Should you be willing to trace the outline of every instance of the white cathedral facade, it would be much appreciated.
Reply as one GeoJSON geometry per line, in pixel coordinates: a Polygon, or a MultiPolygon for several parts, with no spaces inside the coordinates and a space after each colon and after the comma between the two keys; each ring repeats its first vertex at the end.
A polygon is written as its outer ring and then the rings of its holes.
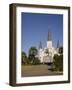
{"type": "Polygon", "coordinates": [[[52,44],[52,41],[51,34],[52,33],[48,32],[48,36],[47,45],[45,48],[42,48],[42,43],[40,42],[39,50],[38,51],[38,55],[37,55],[41,63],[52,63],[53,62],[53,58],[55,54],[60,54],[58,53],[59,47],[59,42],[56,44],[58,44],[57,48],[54,48],[52,44]]]}

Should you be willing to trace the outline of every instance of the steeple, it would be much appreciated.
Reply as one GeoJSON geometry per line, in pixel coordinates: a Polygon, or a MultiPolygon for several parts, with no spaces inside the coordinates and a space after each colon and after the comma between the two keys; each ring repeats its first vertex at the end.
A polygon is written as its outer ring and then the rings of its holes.
{"type": "Polygon", "coordinates": [[[60,46],[60,43],[58,39],[57,44],[57,48],[61,47],[60,46]]]}
{"type": "Polygon", "coordinates": [[[42,49],[42,44],[40,40],[39,49],[42,49]]]}
{"type": "Polygon", "coordinates": [[[51,32],[49,30],[48,35],[48,41],[51,41],[52,40],[51,36],[51,32]]]}

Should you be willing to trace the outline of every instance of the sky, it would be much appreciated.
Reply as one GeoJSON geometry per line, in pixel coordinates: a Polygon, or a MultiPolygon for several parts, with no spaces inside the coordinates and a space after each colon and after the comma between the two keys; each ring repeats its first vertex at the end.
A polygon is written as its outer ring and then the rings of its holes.
{"type": "Polygon", "coordinates": [[[37,49],[39,46],[40,41],[42,44],[42,46],[43,48],[47,46],[47,43],[46,45],[48,38],[48,32],[51,32],[51,34],[53,46],[54,47],[56,48],[57,46],[57,42],[59,39],[61,46],[63,43],[63,15],[59,14],[46,14],[32,13],[28,13],[22,12],[21,15],[21,47],[22,51],[23,51],[28,54],[28,52],[30,48],[30,47],[35,46],[37,49]]]}

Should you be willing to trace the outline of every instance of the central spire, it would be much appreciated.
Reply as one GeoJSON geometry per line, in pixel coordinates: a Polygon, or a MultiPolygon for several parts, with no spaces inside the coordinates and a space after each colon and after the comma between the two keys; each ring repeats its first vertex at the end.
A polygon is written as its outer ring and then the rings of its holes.
{"type": "Polygon", "coordinates": [[[51,36],[51,32],[49,30],[48,35],[48,41],[51,41],[52,40],[51,36]]]}

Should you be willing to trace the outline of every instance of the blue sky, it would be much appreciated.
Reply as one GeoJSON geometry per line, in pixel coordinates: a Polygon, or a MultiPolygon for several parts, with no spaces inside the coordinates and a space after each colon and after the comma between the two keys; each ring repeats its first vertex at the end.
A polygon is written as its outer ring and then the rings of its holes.
{"type": "Polygon", "coordinates": [[[28,52],[30,47],[34,46],[38,48],[39,46],[40,40],[42,43],[42,47],[46,47],[46,43],[48,38],[48,34],[49,30],[51,32],[53,45],[55,47],[57,46],[57,42],[59,39],[61,46],[63,43],[63,15],[53,14],[44,14],[30,13],[26,13],[22,12],[21,15],[21,47],[22,51],[26,52],[27,54],[28,52]]]}

